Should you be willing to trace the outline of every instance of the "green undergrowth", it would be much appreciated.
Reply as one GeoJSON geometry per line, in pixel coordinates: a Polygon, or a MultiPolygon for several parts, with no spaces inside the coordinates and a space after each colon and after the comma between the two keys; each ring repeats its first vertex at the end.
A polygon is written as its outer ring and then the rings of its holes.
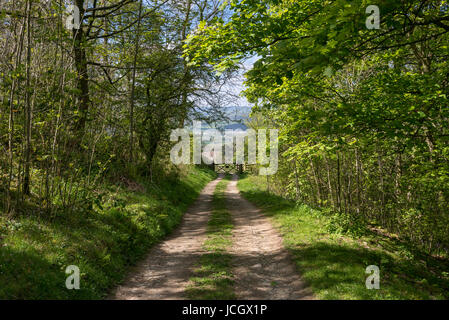
{"type": "Polygon", "coordinates": [[[130,266],[143,257],[150,247],[162,239],[179,224],[186,209],[196,198],[205,185],[216,176],[212,171],[191,167],[178,178],[168,177],[157,184],[140,181],[140,191],[132,191],[128,188],[110,184],[101,186],[103,197],[90,211],[74,212],[48,217],[44,214],[37,214],[40,204],[30,205],[26,213],[9,218],[0,215],[0,299],[100,299],[105,297],[124,277],[130,266]],[[67,276],[64,271],[68,265],[78,265],[81,275],[80,290],[68,290],[65,285],[67,276]]]}
{"type": "Polygon", "coordinates": [[[387,235],[377,232],[366,232],[359,236],[330,232],[329,225],[335,217],[331,217],[323,212],[268,193],[265,179],[257,176],[243,176],[238,184],[243,196],[264,210],[265,214],[272,217],[283,236],[284,244],[290,251],[300,273],[319,299],[449,299],[449,265],[448,261],[429,256],[415,250],[391,235],[387,235]],[[380,269],[380,289],[367,289],[365,283],[368,276],[365,272],[368,265],[377,265],[380,269]]]}
{"type": "Polygon", "coordinates": [[[197,265],[194,270],[194,274],[190,279],[190,285],[186,290],[186,294],[189,299],[200,300],[218,300],[235,299],[235,295],[233,289],[233,282],[231,268],[231,264],[232,256],[226,251],[232,244],[232,230],[233,226],[230,213],[226,207],[225,191],[229,181],[228,176],[217,184],[213,199],[213,211],[207,227],[207,238],[203,246],[207,252],[201,256],[197,265]]]}

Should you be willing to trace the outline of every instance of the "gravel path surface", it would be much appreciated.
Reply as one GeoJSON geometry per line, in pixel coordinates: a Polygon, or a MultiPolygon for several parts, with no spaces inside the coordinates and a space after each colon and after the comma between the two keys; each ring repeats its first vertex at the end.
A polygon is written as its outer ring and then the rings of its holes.
{"type": "Polygon", "coordinates": [[[130,275],[124,282],[112,295],[111,299],[130,300],[173,300],[184,299],[184,291],[192,272],[193,265],[203,252],[202,245],[206,237],[206,232],[207,224],[212,208],[212,200],[215,187],[222,178],[220,177],[207,185],[197,200],[184,216],[181,224],[173,234],[166,240],[152,248],[144,261],[143,261],[130,272],[130,275]]]}
{"type": "MultiPolygon", "coordinates": [[[[313,295],[306,287],[300,277],[287,251],[283,246],[281,237],[272,224],[270,219],[262,214],[256,207],[242,197],[237,188],[237,175],[229,184],[226,191],[227,205],[231,213],[234,224],[233,235],[233,245],[229,252],[233,257],[233,273],[235,277],[235,289],[238,299],[248,300],[259,299],[281,300],[314,299],[313,295]]],[[[197,200],[186,213],[180,226],[169,238],[151,249],[146,259],[136,266],[121,286],[111,295],[110,299],[132,300],[174,300],[185,299],[184,291],[189,282],[193,267],[204,252],[202,246],[206,238],[207,223],[212,211],[212,202],[213,194],[217,184],[223,178],[221,177],[207,185],[197,200]]]]}
{"type": "Polygon", "coordinates": [[[233,180],[228,184],[227,193],[228,208],[231,212],[234,221],[233,238],[233,246],[230,252],[233,257],[233,261],[235,281],[235,289],[238,299],[249,300],[255,299],[268,300],[285,300],[314,299],[311,293],[300,278],[295,266],[287,251],[283,246],[281,236],[274,228],[269,218],[265,216],[253,205],[241,196],[237,188],[237,178],[235,175],[233,180]]]}

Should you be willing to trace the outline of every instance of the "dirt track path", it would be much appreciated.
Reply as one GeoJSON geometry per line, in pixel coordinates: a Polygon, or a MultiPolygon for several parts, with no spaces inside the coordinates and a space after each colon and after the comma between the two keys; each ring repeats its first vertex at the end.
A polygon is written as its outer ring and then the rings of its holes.
{"type": "Polygon", "coordinates": [[[231,212],[234,221],[233,240],[233,246],[230,252],[233,257],[235,284],[234,289],[239,299],[248,300],[256,299],[267,300],[285,300],[314,299],[311,293],[300,278],[294,264],[287,251],[283,246],[281,236],[273,227],[270,219],[266,217],[254,206],[241,196],[237,188],[237,179],[235,175],[233,179],[228,185],[227,193],[228,208],[231,212]]]}
{"type": "Polygon", "coordinates": [[[184,299],[184,291],[189,279],[194,264],[203,252],[202,245],[206,237],[206,230],[207,224],[212,208],[212,199],[215,188],[221,178],[218,178],[206,186],[197,200],[184,216],[181,226],[165,241],[155,246],[149,253],[146,259],[130,272],[130,275],[111,297],[111,299],[130,300],[173,300],[184,299]]]}
{"type": "MultiPolygon", "coordinates": [[[[227,206],[231,212],[234,224],[233,237],[233,245],[230,252],[233,257],[233,271],[235,278],[235,290],[238,299],[250,300],[255,299],[280,300],[313,299],[313,295],[306,289],[297,272],[295,267],[282,243],[282,238],[273,227],[269,218],[265,217],[259,210],[246,200],[241,197],[237,187],[237,177],[235,176],[226,189],[227,206]]],[[[180,227],[165,241],[155,246],[149,253],[146,259],[132,270],[129,277],[117,289],[109,299],[134,300],[174,300],[185,299],[184,291],[188,283],[195,263],[204,252],[202,245],[206,238],[207,223],[212,210],[212,200],[214,191],[221,177],[207,185],[198,199],[185,215],[180,227]]]]}

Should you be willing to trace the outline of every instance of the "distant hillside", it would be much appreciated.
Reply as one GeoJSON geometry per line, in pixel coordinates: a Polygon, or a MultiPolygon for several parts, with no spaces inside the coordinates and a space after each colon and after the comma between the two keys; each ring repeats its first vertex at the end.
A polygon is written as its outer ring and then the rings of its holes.
{"type": "Polygon", "coordinates": [[[248,119],[251,112],[252,107],[248,106],[232,106],[230,107],[226,107],[225,110],[227,111],[226,113],[231,120],[235,121],[241,121],[246,120],[248,119]]]}
{"type": "Polygon", "coordinates": [[[221,122],[216,124],[216,127],[222,130],[238,130],[247,131],[247,126],[243,123],[249,119],[252,107],[248,106],[232,106],[225,108],[227,117],[228,116],[231,121],[221,122]]]}
{"type": "Polygon", "coordinates": [[[245,131],[249,128],[243,123],[250,118],[250,114],[253,107],[247,106],[231,106],[229,107],[224,107],[223,110],[226,116],[230,120],[225,120],[216,122],[211,125],[206,124],[208,123],[203,122],[202,130],[206,130],[212,128],[216,128],[222,131],[227,130],[240,130],[245,131]]]}
{"type": "Polygon", "coordinates": [[[233,123],[235,124],[230,124],[225,126],[219,129],[226,130],[237,130],[246,131],[248,128],[245,124],[241,123],[233,123]]]}

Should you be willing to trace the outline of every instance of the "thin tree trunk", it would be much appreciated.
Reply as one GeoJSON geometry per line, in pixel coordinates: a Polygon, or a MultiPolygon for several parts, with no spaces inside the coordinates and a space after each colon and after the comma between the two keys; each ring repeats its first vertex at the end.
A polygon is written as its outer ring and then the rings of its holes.
{"type": "Polygon", "coordinates": [[[329,162],[326,156],[324,156],[324,158],[326,166],[327,171],[328,185],[331,202],[332,207],[336,208],[335,207],[334,192],[332,187],[331,174],[329,162]]]}
{"type": "Polygon", "coordinates": [[[298,201],[300,197],[299,177],[297,167],[296,160],[293,160],[294,168],[295,177],[296,195],[296,201],[298,201]]]}
{"type": "Polygon", "coordinates": [[[142,0],[140,0],[139,5],[138,18],[137,27],[137,31],[135,44],[133,61],[132,78],[131,90],[129,99],[130,111],[130,115],[129,142],[130,162],[132,163],[134,158],[133,153],[134,155],[134,101],[135,91],[136,73],[136,69],[138,53],[140,37],[140,30],[142,10],[142,0]]]}
{"type": "Polygon", "coordinates": [[[28,195],[30,194],[30,165],[31,143],[31,113],[30,84],[31,50],[31,14],[32,0],[27,0],[27,44],[26,67],[26,83],[25,106],[25,156],[24,173],[23,194],[28,195]]]}
{"type": "Polygon", "coordinates": [[[310,159],[311,169],[312,167],[313,176],[315,183],[317,187],[317,194],[318,198],[317,204],[320,205],[321,205],[321,201],[322,199],[321,195],[319,182],[315,168],[314,164],[312,159],[310,159]]]}
{"type": "Polygon", "coordinates": [[[341,177],[340,160],[340,154],[338,150],[337,152],[337,203],[339,211],[341,212],[341,177]]]}
{"type": "Polygon", "coordinates": [[[380,197],[381,204],[380,207],[381,216],[382,224],[385,225],[384,209],[385,201],[384,179],[383,174],[383,163],[382,156],[379,149],[378,154],[378,163],[379,177],[380,197]]]}
{"type": "Polygon", "coordinates": [[[86,48],[87,43],[85,31],[83,29],[83,19],[85,11],[83,6],[84,4],[84,0],[76,0],[76,5],[78,6],[80,13],[80,25],[79,29],[73,29],[73,33],[75,61],[75,65],[77,73],[78,105],[78,115],[74,125],[74,140],[72,141],[73,147],[79,148],[84,134],[88,113],[90,100],[89,95],[89,81],[86,48]]]}
{"type": "MultiPolygon", "coordinates": [[[[10,213],[12,208],[11,205],[11,186],[13,175],[13,162],[14,158],[13,153],[13,149],[14,117],[14,100],[15,92],[17,84],[17,77],[13,77],[10,94],[9,100],[9,110],[8,133],[8,144],[9,164],[8,181],[6,190],[7,194],[6,212],[10,213]]],[[[16,47],[16,53],[15,70],[17,70],[21,62],[21,56],[23,44],[24,35],[24,31],[25,19],[21,27],[19,38],[19,42],[16,47]]]]}
{"type": "Polygon", "coordinates": [[[356,207],[356,211],[359,215],[360,211],[360,206],[361,202],[360,195],[360,167],[359,158],[358,149],[355,149],[356,173],[356,194],[357,200],[356,207]]]}

